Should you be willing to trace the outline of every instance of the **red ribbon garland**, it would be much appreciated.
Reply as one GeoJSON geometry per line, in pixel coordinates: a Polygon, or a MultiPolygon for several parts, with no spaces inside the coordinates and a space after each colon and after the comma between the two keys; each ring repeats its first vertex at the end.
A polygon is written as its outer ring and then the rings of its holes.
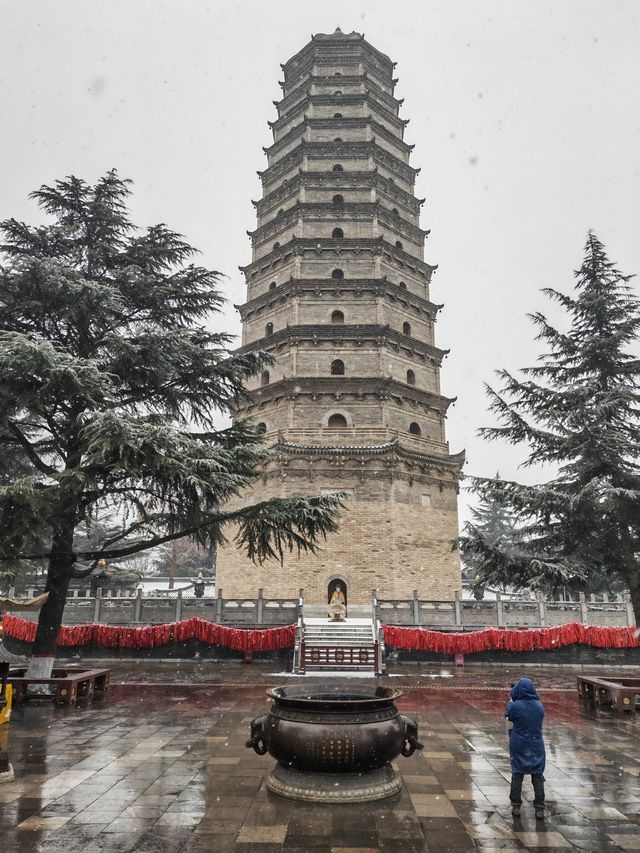
{"type": "MultiPolygon", "coordinates": [[[[165,645],[172,641],[184,641],[194,638],[206,643],[243,651],[264,651],[294,647],[296,625],[258,630],[232,628],[209,622],[198,617],[193,617],[179,622],[139,627],[112,626],[97,624],[61,627],[57,642],[59,646],[79,646],[92,644],[104,648],[152,648],[165,645]]],[[[7,636],[29,643],[35,640],[37,624],[6,613],[3,618],[3,627],[7,636]]]]}
{"type": "MultiPolygon", "coordinates": [[[[419,628],[384,625],[385,644],[399,648],[453,654],[459,653],[468,654],[491,650],[524,651],[556,648],[576,644],[605,648],[621,648],[638,647],[640,643],[637,629],[633,627],[586,626],[580,623],[570,623],[549,628],[527,629],[508,629],[490,628],[480,631],[461,633],[446,633],[419,628]]],[[[98,624],[61,627],[58,638],[58,645],[67,647],[93,645],[106,648],[152,648],[166,645],[172,641],[182,642],[194,638],[210,645],[217,645],[240,651],[266,651],[294,647],[296,625],[258,630],[227,627],[195,617],[178,622],[140,627],[111,626],[98,624]]],[[[34,642],[37,624],[6,613],[2,622],[7,636],[29,643],[34,642]]]]}
{"type": "Polygon", "coordinates": [[[640,645],[637,628],[633,627],[586,626],[580,623],[570,623],[549,628],[527,629],[509,629],[489,628],[485,630],[463,633],[446,633],[417,628],[384,625],[385,644],[399,648],[453,654],[459,653],[470,654],[490,650],[525,651],[551,649],[574,644],[578,644],[606,648],[621,648],[636,647],[640,645]]]}

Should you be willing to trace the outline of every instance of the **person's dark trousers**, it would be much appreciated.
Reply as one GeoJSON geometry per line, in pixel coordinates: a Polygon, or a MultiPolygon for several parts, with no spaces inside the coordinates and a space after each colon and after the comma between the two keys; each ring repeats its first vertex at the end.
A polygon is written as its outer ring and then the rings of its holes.
{"type": "MultiPolygon", "coordinates": [[[[544,779],[543,774],[531,774],[532,783],[534,790],[534,806],[543,810],[545,802],[544,779]]],[[[510,796],[510,801],[515,805],[522,805],[522,788],[524,773],[512,773],[510,796]]]]}

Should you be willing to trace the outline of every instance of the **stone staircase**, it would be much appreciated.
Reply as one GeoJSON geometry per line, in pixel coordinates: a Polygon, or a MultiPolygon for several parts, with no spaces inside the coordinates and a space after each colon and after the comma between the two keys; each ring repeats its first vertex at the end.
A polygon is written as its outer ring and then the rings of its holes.
{"type": "MultiPolygon", "coordinates": [[[[361,671],[375,674],[378,670],[378,645],[372,618],[352,615],[355,608],[350,607],[348,619],[343,622],[330,621],[325,615],[315,615],[316,608],[304,605],[304,617],[300,627],[299,672],[341,671],[361,671]]],[[[326,612],[326,607],[317,609],[326,612]]],[[[371,607],[362,609],[371,612],[371,607]]]]}

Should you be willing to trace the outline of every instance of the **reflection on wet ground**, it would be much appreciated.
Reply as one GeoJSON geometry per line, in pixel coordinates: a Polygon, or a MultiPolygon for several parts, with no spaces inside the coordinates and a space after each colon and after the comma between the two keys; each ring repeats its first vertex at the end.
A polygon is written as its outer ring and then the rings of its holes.
{"type": "Polygon", "coordinates": [[[526,800],[520,820],[512,818],[508,797],[509,762],[502,715],[509,684],[522,673],[517,668],[491,667],[455,669],[404,667],[391,682],[406,692],[397,705],[418,720],[425,751],[397,762],[406,787],[397,798],[372,804],[323,806],[283,801],[265,791],[264,780],[274,761],[244,748],[249,720],[268,704],[261,685],[279,683],[273,665],[182,664],[176,684],[176,664],[114,664],[114,687],[106,699],[76,709],[33,704],[15,709],[11,725],[5,728],[17,781],[0,786],[0,848],[9,851],[147,851],[151,853],[198,851],[249,853],[349,853],[490,850],[541,850],[640,851],[640,719],[580,706],[575,688],[575,671],[556,669],[526,670],[538,683],[546,709],[548,817],[544,824],[534,819],[529,782],[525,781],[526,800]]]}

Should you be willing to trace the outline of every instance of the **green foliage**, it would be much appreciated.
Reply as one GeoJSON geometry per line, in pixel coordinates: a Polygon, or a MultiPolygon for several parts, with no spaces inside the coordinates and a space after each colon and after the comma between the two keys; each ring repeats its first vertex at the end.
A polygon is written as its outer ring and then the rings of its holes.
{"type": "Polygon", "coordinates": [[[73,176],[31,194],[53,221],[36,228],[12,219],[1,223],[3,266],[0,271],[0,457],[20,460],[20,465],[0,478],[0,559],[14,561],[41,557],[57,558],[55,572],[79,577],[94,569],[99,559],[117,560],[184,536],[204,545],[224,541],[223,526],[231,520],[241,524],[239,540],[253,559],[281,556],[288,547],[313,548],[315,541],[334,528],[340,505],[333,497],[271,502],[228,515],[219,508],[254,482],[256,467],[269,456],[255,427],[247,421],[219,430],[219,414],[228,414],[242,397],[246,380],[270,362],[265,354],[229,354],[230,336],[211,330],[212,321],[222,305],[219,274],[193,263],[195,250],[163,224],[139,231],[128,218],[129,184],[111,170],[94,187],[73,176]],[[105,513],[113,520],[96,542],[87,531],[105,513]]]}
{"type": "Polygon", "coordinates": [[[483,564],[485,581],[542,589],[566,585],[585,589],[629,589],[640,620],[640,572],[636,557],[640,532],[640,432],[638,387],[640,378],[640,360],[628,348],[637,347],[640,324],[640,304],[629,284],[631,276],[622,275],[607,258],[603,245],[591,232],[586,243],[584,261],[576,276],[574,295],[569,296],[547,288],[545,294],[564,309],[569,321],[568,332],[558,331],[540,312],[531,317],[546,348],[535,366],[522,371],[522,380],[505,370],[499,371],[500,391],[487,387],[491,408],[500,425],[480,430],[487,439],[528,445],[527,465],[549,465],[558,472],[547,482],[531,486],[499,479],[473,478],[472,489],[484,503],[499,503],[517,522],[507,550],[483,535],[482,526],[472,522],[465,529],[461,544],[466,554],[483,564]]]}
{"type": "MultiPolygon", "coordinates": [[[[487,560],[480,546],[482,542],[486,542],[492,554],[495,549],[502,553],[512,553],[515,545],[516,531],[513,516],[508,505],[497,491],[471,508],[472,520],[465,525],[464,532],[469,535],[461,539],[461,555],[466,579],[480,587],[484,587],[493,567],[493,560],[490,554],[487,560]]],[[[500,481],[499,472],[495,477],[496,483],[500,481]]]]}
{"type": "Polygon", "coordinates": [[[239,529],[236,540],[239,545],[245,548],[250,558],[261,563],[270,558],[283,559],[285,551],[310,551],[315,554],[317,541],[337,530],[336,518],[342,505],[340,493],[321,497],[276,499],[256,504],[244,510],[239,519],[239,529]]]}

